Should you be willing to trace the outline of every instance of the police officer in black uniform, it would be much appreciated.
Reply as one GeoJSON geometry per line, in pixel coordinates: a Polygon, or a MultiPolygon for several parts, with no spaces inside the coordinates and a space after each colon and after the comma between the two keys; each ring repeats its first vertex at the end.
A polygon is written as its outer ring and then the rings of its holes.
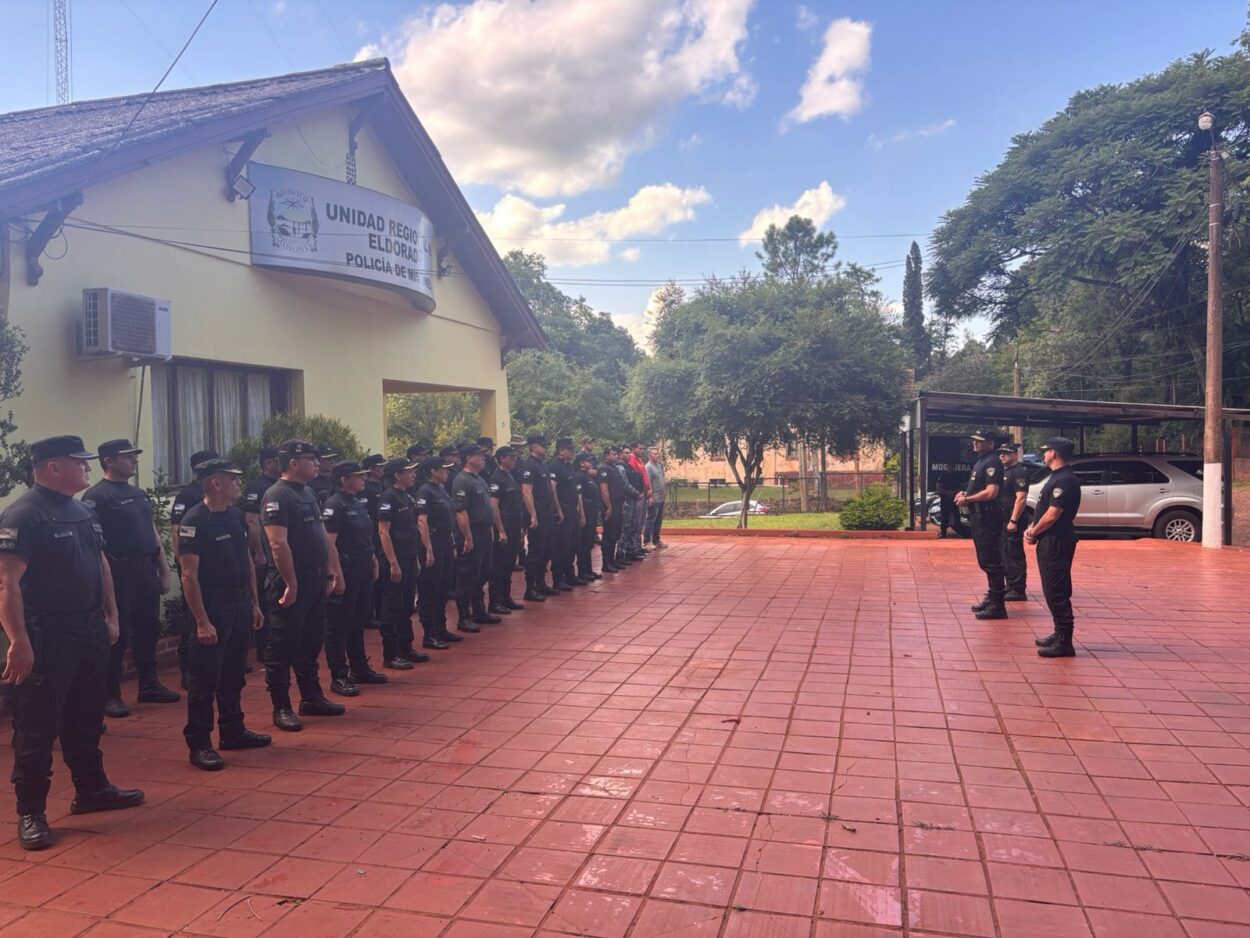
{"type": "Polygon", "coordinates": [[[334,716],[345,714],[345,707],[327,699],[321,689],[317,660],[324,642],[327,596],[332,592],[342,593],[345,589],[337,554],[329,550],[320,506],[309,484],[318,474],[318,449],[306,441],[291,439],[279,445],[280,480],[265,493],[262,509],[262,522],[272,566],[264,591],[269,610],[270,632],[265,661],[267,686],[272,700],[274,725],[285,731],[301,731],[302,723],[290,705],[290,673],[294,670],[301,698],[299,715],[334,716]]]}
{"type": "Polygon", "coordinates": [[[526,584],[525,601],[542,602],[546,596],[558,595],[559,591],[546,584],[546,569],[552,558],[552,547],[557,521],[558,505],[555,498],[554,485],[546,464],[547,440],[542,434],[532,434],[526,438],[530,455],[520,462],[522,497],[529,520],[527,535],[526,584]]]}
{"type": "Polygon", "coordinates": [[[100,746],[110,644],[118,639],[117,611],[101,527],[93,511],[72,497],[88,487],[90,454],[78,436],[57,436],[31,444],[33,486],[0,513],[0,623],[10,642],[2,680],[7,683],[14,736],[12,780],[16,790],[18,842],[24,850],[47,848],[53,842],[45,813],[52,771],[52,747],[58,738],[77,793],[70,807],[73,814],[132,807],[143,802],[143,791],[118,789],[107,781],[100,746]]]}
{"type": "MultiPolygon", "coordinates": [[[[179,547],[179,528],[183,515],[192,507],[202,501],[203,491],[199,482],[193,479],[196,466],[209,459],[220,458],[215,450],[207,449],[192,454],[190,460],[191,482],[186,485],[175,495],[170,509],[171,541],[175,567],[178,565],[179,547]]],[[[178,654],[183,687],[187,687],[187,657],[193,628],[189,626],[182,629],[179,636],[178,654]]],[[[182,604],[185,611],[185,598],[182,604]]]]}
{"type": "Polygon", "coordinates": [[[331,551],[337,552],[345,586],[342,594],[332,593],[327,601],[327,622],[325,648],[327,666],[331,674],[331,691],[342,696],[359,696],[358,684],[387,684],[387,677],[372,670],[365,652],[364,629],[370,618],[372,587],[379,575],[379,566],[375,550],[375,530],[367,502],[362,496],[367,470],[352,461],[342,461],[332,468],[331,477],[339,488],[323,505],[322,516],[331,551]]]}
{"type": "Polygon", "coordinates": [[[489,481],[498,467],[494,454],[496,448],[492,438],[488,436],[482,436],[477,439],[476,444],[482,452],[484,460],[484,466],[480,474],[482,478],[489,483],[489,481]]]}
{"type": "Polygon", "coordinates": [[[572,460],[574,450],[572,438],[557,438],[556,445],[557,456],[549,462],[548,468],[555,485],[558,521],[554,534],[552,554],[552,569],[553,585],[558,591],[569,592],[575,586],[586,585],[589,581],[576,577],[574,569],[582,516],[579,489],[572,460]]]}
{"type": "MultiPolygon", "coordinates": [[[[276,447],[263,446],[258,449],[258,458],[261,474],[247,483],[243,492],[244,515],[247,527],[248,538],[258,589],[265,583],[269,568],[268,556],[261,521],[261,511],[264,493],[280,478],[281,471],[278,462],[278,451],[276,447]]],[[[262,602],[263,623],[261,628],[255,631],[256,661],[263,663],[265,645],[268,633],[268,612],[262,602]]]]}
{"type": "Polygon", "coordinates": [[[157,676],[156,647],[161,632],[161,596],[170,590],[170,568],[153,520],[153,507],[145,492],[128,481],[136,474],[140,450],[124,438],[103,442],[98,449],[104,478],[84,492],[81,501],[96,513],[103,530],[118,611],[120,638],[111,648],[107,681],[108,693],[104,710],[107,717],[128,717],[130,710],[121,698],[120,685],[124,652],[129,645],[138,677],[138,698],[141,703],[173,703],[181,699],[178,693],[162,685],[157,676]]]}
{"type": "Polygon", "coordinates": [[[969,508],[972,528],[972,537],[979,566],[986,574],[988,582],[988,593],[982,601],[972,607],[977,619],[995,620],[1008,618],[1004,600],[1006,588],[1002,556],[1002,532],[1004,527],[998,499],[1002,480],[1002,464],[996,452],[997,434],[993,429],[981,429],[970,436],[977,459],[966,489],[955,497],[956,506],[969,508]]]}
{"type": "Polygon", "coordinates": [[[416,595],[418,543],[415,506],[411,491],[415,478],[416,465],[405,459],[394,459],[386,464],[385,473],[391,484],[378,500],[378,533],[381,550],[379,577],[383,583],[383,603],[380,623],[383,651],[383,667],[394,670],[410,670],[415,662],[429,661],[428,655],[413,650],[412,617],[416,595]]]}
{"type": "Polygon", "coordinates": [[[1019,443],[1005,442],[999,446],[997,451],[1003,466],[1003,479],[999,494],[1000,512],[1004,525],[1002,540],[1002,553],[1006,582],[1005,601],[1027,601],[1027,564],[1023,541],[1023,533],[1030,520],[1030,513],[1027,504],[1029,482],[1027,466],[1021,461],[1019,443]]]}
{"type": "MultiPolygon", "coordinates": [[[[376,531],[377,519],[377,500],[387,487],[385,481],[385,470],[386,458],[381,454],[370,454],[363,459],[361,465],[365,470],[363,496],[367,504],[369,513],[374,529],[375,553],[381,561],[381,550],[376,531]]],[[[381,618],[382,582],[380,576],[371,586],[371,616],[370,627],[377,628],[381,618]]]]}
{"type": "Polygon", "coordinates": [[[592,553],[595,540],[600,501],[599,482],[591,454],[581,450],[574,457],[574,477],[580,494],[582,511],[581,525],[575,537],[577,567],[576,572],[578,577],[586,582],[601,579],[601,575],[593,570],[592,553]]]}
{"type": "Polygon", "coordinates": [[[447,629],[446,605],[453,589],[455,558],[453,532],[456,526],[455,510],[445,485],[447,477],[455,464],[450,460],[436,457],[424,461],[417,467],[417,477],[421,481],[414,499],[417,515],[417,531],[420,543],[417,589],[417,608],[424,635],[423,647],[444,650],[451,644],[463,641],[463,637],[447,629]]]}
{"type": "Polygon", "coordinates": [[[510,446],[502,446],[495,453],[496,469],[489,478],[488,483],[495,510],[499,533],[495,543],[489,580],[489,613],[502,615],[525,609],[524,605],[512,599],[511,587],[523,522],[523,508],[520,487],[513,473],[518,459],[518,452],[510,446]]]}
{"type": "Polygon", "coordinates": [[[334,493],[335,489],[334,481],[331,477],[331,469],[340,457],[331,447],[319,443],[316,447],[319,461],[318,473],[309,483],[309,488],[313,491],[321,505],[334,493]]]}
{"type": "Polygon", "coordinates": [[[456,443],[442,447],[437,454],[449,468],[446,481],[443,486],[450,493],[450,486],[461,469],[461,462],[460,451],[462,444],[456,443]]]}
{"type": "Polygon", "coordinates": [[[603,506],[603,532],[601,542],[602,559],[601,570],[605,573],[617,573],[623,568],[618,562],[618,544],[621,534],[625,504],[625,481],[617,465],[620,455],[620,448],[610,444],[604,451],[604,457],[598,468],[598,479],[601,502],[603,506]]]}
{"type": "Polygon", "coordinates": [[[270,745],[271,737],[246,729],[241,701],[250,633],[262,627],[263,617],[258,600],[255,565],[250,555],[244,514],[234,505],[240,490],[241,472],[225,459],[212,459],[197,465],[196,477],[205,492],[203,501],[187,510],[180,527],[181,578],[186,602],[196,625],[196,636],[189,648],[187,718],[184,734],[191,764],[208,772],[222,769],[226,764],[212,744],[213,704],[216,699],[221,749],[225,750],[258,748],[270,745]]]}
{"type": "MultiPolygon", "coordinates": [[[[530,521],[523,497],[521,502],[522,520],[520,541],[516,544],[514,572],[524,572],[527,553],[527,533],[530,527],[530,521]]],[[[517,434],[513,434],[508,445],[517,453],[516,464],[512,470],[512,474],[517,485],[517,492],[521,493],[522,479],[521,463],[527,450],[526,438],[517,434]]]]}
{"type": "Polygon", "coordinates": [[[1074,617],[1071,600],[1072,592],[1071,570],[1077,541],[1074,523],[1081,501],[1080,485],[1068,462],[1073,456],[1074,441],[1063,437],[1052,437],[1043,445],[1043,459],[1052,472],[1043,484],[1037,504],[1035,519],[1025,533],[1025,541],[1036,545],[1036,558],[1044,595],[1054,623],[1053,634],[1035,640],[1039,656],[1047,658],[1073,657],[1076,653],[1073,645],[1074,617]]]}
{"type": "Polygon", "coordinates": [[[476,444],[466,444],[461,451],[463,467],[451,484],[450,495],[456,515],[455,541],[457,554],[456,585],[456,601],[459,617],[457,631],[472,633],[480,632],[480,624],[498,624],[501,618],[487,612],[483,600],[482,590],[489,573],[488,561],[492,552],[495,522],[493,505],[488,484],[479,474],[484,468],[483,452],[476,444]]]}

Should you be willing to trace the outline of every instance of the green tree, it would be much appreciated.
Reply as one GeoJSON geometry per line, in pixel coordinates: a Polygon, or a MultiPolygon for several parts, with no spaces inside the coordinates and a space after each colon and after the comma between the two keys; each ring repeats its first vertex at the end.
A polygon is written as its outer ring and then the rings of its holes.
{"type": "Polygon", "coordinates": [[[525,350],[510,354],[506,363],[514,433],[544,432],[550,435],[590,435],[601,441],[624,439],[634,433],[631,417],[621,402],[631,369],[643,356],[628,331],[616,325],[608,314],[593,310],[583,298],[568,296],[548,281],[546,263],[541,255],[513,250],[503,260],[546,333],[550,344],[546,350],[525,350]]]}
{"type": "Polygon", "coordinates": [[[385,409],[388,445],[393,453],[402,454],[412,445],[419,442],[438,447],[458,441],[465,442],[476,440],[480,433],[480,396],[475,392],[431,392],[419,393],[390,394],[386,396],[385,409]]]}
{"type": "Polygon", "coordinates": [[[928,369],[932,347],[932,341],[925,318],[922,273],[922,256],[918,244],[913,241],[905,263],[905,271],[903,285],[903,325],[904,335],[912,354],[912,360],[918,376],[928,369]]]}
{"type": "Polygon", "coordinates": [[[756,252],[766,278],[798,283],[811,283],[825,278],[838,249],[837,237],[831,232],[821,233],[812,220],[793,214],[783,228],[771,223],[763,236],[763,252],[756,252]]]}
{"type": "Polygon", "coordinates": [[[277,446],[286,440],[299,439],[329,446],[345,460],[359,460],[366,454],[351,427],[336,418],[319,415],[305,415],[289,413],[275,413],[265,420],[259,438],[245,438],[238,442],[224,455],[243,471],[245,482],[259,474],[258,451],[261,446],[277,446]]]}
{"type": "Polygon", "coordinates": [[[903,356],[877,306],[860,300],[858,287],[848,290],[839,277],[817,284],[744,277],[729,281],[710,280],[689,299],[662,310],[653,335],[654,356],[639,363],[632,376],[627,405],[644,433],[724,452],[744,505],[738,527],[747,527],[747,506],[759,479],[765,451],[801,438],[843,453],[854,452],[863,442],[883,442],[895,435],[903,409],[903,356]]]}
{"type": "MultiPolygon", "coordinates": [[[[26,481],[29,464],[29,446],[22,440],[13,438],[18,430],[12,410],[0,414],[0,496],[9,494],[18,485],[26,481]]],[[[21,329],[7,320],[0,320],[0,403],[16,399],[22,392],[22,380],[21,362],[28,349],[21,329]]]]}
{"type": "MultiPolygon", "coordinates": [[[[1230,338],[1250,327],[1250,255],[1242,248],[1250,234],[1250,218],[1238,211],[1245,200],[1250,159],[1250,56],[1244,36],[1240,48],[1222,57],[1203,51],[1127,84],[1101,86],[1075,94],[1064,109],[1034,131],[1018,135],[1000,165],[981,178],[963,205],[947,214],[932,238],[927,292],[941,314],[956,320],[978,317],[990,321],[994,344],[1019,338],[1029,392],[1054,396],[1080,395],[1129,400],[1201,401],[1202,387],[1206,261],[1207,155],[1212,138],[1197,129],[1197,113],[1205,108],[1214,112],[1219,143],[1227,152],[1227,204],[1232,206],[1224,249],[1225,321],[1230,338]]],[[[1226,392],[1234,405],[1250,402],[1250,341],[1228,345],[1226,392]]]]}

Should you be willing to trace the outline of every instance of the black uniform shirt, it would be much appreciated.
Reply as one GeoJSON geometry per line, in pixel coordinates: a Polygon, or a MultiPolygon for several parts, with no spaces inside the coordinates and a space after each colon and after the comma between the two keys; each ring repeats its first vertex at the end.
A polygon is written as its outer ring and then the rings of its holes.
{"type": "Polygon", "coordinates": [[[553,505],[553,498],[550,485],[550,472],[547,466],[540,460],[531,456],[521,461],[518,466],[520,470],[522,483],[532,485],[532,494],[535,510],[551,509],[553,505]]]}
{"type": "Polygon", "coordinates": [[[319,503],[323,505],[335,491],[335,486],[331,476],[326,476],[318,475],[308,483],[308,487],[313,491],[319,503]]]}
{"type": "Polygon", "coordinates": [[[627,461],[623,461],[617,464],[618,469],[623,473],[629,485],[635,491],[631,496],[627,488],[626,495],[630,498],[635,500],[641,496],[645,490],[645,484],[642,475],[627,461]]]}
{"type": "Polygon", "coordinates": [[[588,469],[579,468],[574,471],[574,479],[583,500],[584,511],[590,516],[596,511],[601,499],[598,484],[598,472],[592,468],[588,469]]]}
{"type": "Polygon", "coordinates": [[[1036,518],[1040,520],[1051,506],[1062,508],[1062,512],[1055,524],[1040,534],[1038,538],[1044,538],[1054,534],[1072,534],[1075,519],[1081,503],[1081,492],[1079,483],[1075,474],[1070,467],[1066,466],[1053,472],[1043,484],[1036,508],[1036,518]]]}
{"type": "Polygon", "coordinates": [[[100,555],[105,546],[101,525],[92,510],[77,500],[36,484],[0,513],[0,553],[17,555],[28,563],[20,585],[26,609],[55,613],[84,613],[100,608],[104,599],[100,555]]]}
{"type": "Polygon", "coordinates": [[[480,475],[485,480],[490,480],[498,468],[498,464],[494,456],[488,453],[484,455],[484,468],[480,475]]]}
{"type": "Polygon", "coordinates": [[[389,535],[394,549],[397,555],[413,555],[417,550],[419,541],[416,523],[416,510],[413,499],[407,490],[400,490],[392,486],[384,491],[378,500],[378,522],[390,522],[389,535]]]}
{"type": "Polygon", "coordinates": [[[328,498],[322,509],[322,519],[327,532],[336,534],[336,549],[339,554],[348,557],[371,556],[374,551],[374,526],[369,515],[367,502],[355,495],[340,490],[328,498]]]}
{"type": "MultiPolygon", "coordinates": [[[[995,452],[980,458],[975,464],[965,492],[970,495],[984,491],[989,485],[998,485],[1001,494],[1003,469],[1000,459],[995,452]]],[[[998,515],[999,505],[996,500],[971,503],[969,507],[978,511],[984,515],[998,515]]]]}
{"type": "Polygon", "coordinates": [[[417,514],[426,516],[432,540],[449,538],[455,526],[455,509],[445,487],[433,482],[426,482],[419,487],[414,498],[417,514]]]}
{"type": "Polygon", "coordinates": [[[170,519],[171,525],[180,525],[183,517],[188,510],[203,501],[203,490],[199,481],[193,481],[181,489],[175,497],[170,510],[170,519]]]}
{"type": "Polygon", "coordinates": [[[236,507],[230,505],[224,512],[213,512],[202,502],[187,510],[179,529],[179,553],[199,556],[198,580],[201,587],[208,587],[240,589],[248,586],[250,561],[244,514],[236,507]]]}
{"type": "Polygon", "coordinates": [[[566,517],[576,513],[576,507],[578,490],[574,475],[574,468],[571,461],[566,461],[557,457],[551,460],[548,466],[548,470],[556,486],[556,495],[560,505],[566,517]]]}
{"type": "Polygon", "coordinates": [[[519,522],[523,514],[523,502],[521,496],[520,487],[513,473],[497,468],[490,478],[489,487],[491,496],[498,499],[500,513],[505,521],[519,522]]]}
{"type": "Polygon", "coordinates": [[[510,473],[517,484],[518,497],[521,502],[521,514],[524,527],[528,525],[528,509],[521,494],[521,487],[523,480],[523,476],[521,464],[523,460],[519,459],[510,473]]]}
{"type": "Polygon", "coordinates": [[[249,482],[243,492],[244,513],[260,515],[262,508],[264,495],[271,486],[278,480],[264,475],[260,475],[249,482]]]}
{"type": "Polygon", "coordinates": [[[466,511],[471,526],[488,526],[494,524],[494,515],[489,486],[481,476],[466,470],[458,473],[451,487],[451,500],[456,512],[466,511]]]}
{"type": "MultiPolygon", "coordinates": [[[[1028,473],[1026,466],[1022,463],[1018,463],[1012,467],[1003,469],[999,495],[1000,510],[1005,524],[1013,515],[1016,497],[1018,493],[1027,493],[1029,488],[1028,473]]],[[[1021,521],[1027,512],[1027,507],[1021,514],[1021,521]]]]}
{"type": "Polygon", "coordinates": [[[263,527],[276,526],[285,527],[294,565],[297,570],[322,568],[326,566],[328,558],[324,528],[321,521],[321,508],[311,488],[302,483],[281,479],[267,490],[263,499],[262,522],[263,527]]]}
{"type": "Polygon", "coordinates": [[[598,481],[607,485],[610,502],[616,504],[624,501],[624,479],[619,470],[619,464],[604,462],[598,468],[598,481]]]}
{"type": "Polygon", "coordinates": [[[82,503],[95,511],[103,530],[109,554],[118,557],[152,556],[159,552],[160,547],[153,525],[153,508],[145,492],[128,482],[120,482],[103,479],[82,494],[82,503]]]}

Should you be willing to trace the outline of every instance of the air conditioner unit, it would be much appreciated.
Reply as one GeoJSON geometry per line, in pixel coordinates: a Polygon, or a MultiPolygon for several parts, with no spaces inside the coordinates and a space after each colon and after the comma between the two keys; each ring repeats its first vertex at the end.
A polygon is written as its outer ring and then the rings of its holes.
{"type": "Polygon", "coordinates": [[[124,356],[136,359],[166,361],[172,358],[170,300],[105,288],[92,288],[83,290],[83,308],[76,328],[78,357],[84,359],[124,356]]]}

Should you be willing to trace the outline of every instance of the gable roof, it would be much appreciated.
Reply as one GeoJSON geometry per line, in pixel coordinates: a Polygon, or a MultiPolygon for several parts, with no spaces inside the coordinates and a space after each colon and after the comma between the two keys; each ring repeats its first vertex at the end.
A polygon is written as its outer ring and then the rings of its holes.
{"type": "Polygon", "coordinates": [[[133,172],[152,162],[173,157],[207,145],[239,139],[270,125],[329,107],[356,104],[371,106],[368,121],[411,191],[421,200],[443,242],[449,246],[501,325],[510,348],[545,347],[547,338],[394,78],[387,59],[372,60],[282,76],[91,101],[0,114],[0,215],[20,215],[41,210],[57,199],[90,185],[133,172]]]}

